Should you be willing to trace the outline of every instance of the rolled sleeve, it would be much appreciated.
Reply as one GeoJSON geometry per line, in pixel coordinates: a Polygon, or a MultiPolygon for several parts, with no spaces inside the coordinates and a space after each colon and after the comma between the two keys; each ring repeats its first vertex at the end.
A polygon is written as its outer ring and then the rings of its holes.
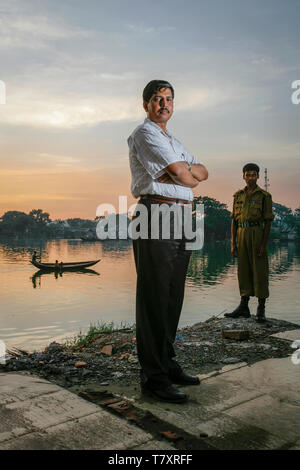
{"type": "Polygon", "coordinates": [[[272,211],[272,197],[269,193],[265,198],[264,202],[264,206],[263,215],[264,220],[268,220],[272,221],[274,219],[274,215],[272,211]]]}
{"type": "Polygon", "coordinates": [[[162,175],[167,166],[180,160],[173,148],[168,138],[163,138],[155,132],[150,132],[149,130],[141,129],[135,134],[134,143],[136,150],[136,155],[138,159],[150,176],[155,179],[162,175]]]}
{"type": "Polygon", "coordinates": [[[190,164],[197,164],[205,166],[204,165],[204,163],[198,160],[185,149],[184,148],[183,155],[183,156],[186,162],[188,162],[190,164]]]}

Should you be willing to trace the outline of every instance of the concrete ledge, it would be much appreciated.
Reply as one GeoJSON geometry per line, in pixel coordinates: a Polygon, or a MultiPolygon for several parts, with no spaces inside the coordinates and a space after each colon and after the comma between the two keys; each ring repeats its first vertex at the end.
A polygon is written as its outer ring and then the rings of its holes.
{"type": "Polygon", "coordinates": [[[282,332],[281,332],[271,335],[271,337],[274,337],[290,341],[300,340],[300,329],[295,329],[297,330],[293,330],[282,332]]]}
{"type": "Polygon", "coordinates": [[[92,449],[121,450],[144,445],[153,440],[152,435],[118,417],[111,414],[95,405],[60,387],[33,376],[26,376],[21,374],[7,373],[0,373],[0,449],[92,449]]]}

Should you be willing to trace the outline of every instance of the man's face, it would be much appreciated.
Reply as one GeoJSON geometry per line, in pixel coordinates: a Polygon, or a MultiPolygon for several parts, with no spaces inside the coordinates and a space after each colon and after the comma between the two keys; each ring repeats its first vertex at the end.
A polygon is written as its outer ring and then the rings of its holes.
{"type": "Polygon", "coordinates": [[[257,171],[253,170],[248,170],[243,174],[243,178],[245,181],[248,187],[252,187],[256,186],[257,181],[259,177],[257,171]]]}
{"type": "Polygon", "coordinates": [[[158,124],[165,124],[171,117],[173,113],[173,99],[171,89],[167,88],[162,88],[153,95],[152,96],[149,102],[143,102],[143,106],[146,112],[147,112],[148,118],[158,124]]]}

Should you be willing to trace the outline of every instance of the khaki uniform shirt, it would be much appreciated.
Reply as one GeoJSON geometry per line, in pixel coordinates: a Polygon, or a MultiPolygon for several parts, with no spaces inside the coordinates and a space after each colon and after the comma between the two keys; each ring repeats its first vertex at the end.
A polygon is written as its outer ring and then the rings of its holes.
{"type": "Polygon", "coordinates": [[[247,186],[243,189],[238,191],[234,195],[233,208],[231,216],[236,222],[250,222],[257,221],[262,222],[266,220],[274,220],[274,215],[272,211],[272,195],[258,186],[257,185],[255,189],[249,196],[247,193],[247,186]]]}

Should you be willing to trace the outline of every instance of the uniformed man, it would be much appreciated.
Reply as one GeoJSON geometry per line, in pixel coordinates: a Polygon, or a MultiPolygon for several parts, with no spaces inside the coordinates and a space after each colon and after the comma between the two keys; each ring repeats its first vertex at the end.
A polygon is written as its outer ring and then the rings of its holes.
{"type": "Polygon", "coordinates": [[[268,262],[267,247],[271,224],[274,217],[272,210],[272,199],[271,194],[257,186],[257,181],[259,177],[259,166],[253,163],[248,163],[243,168],[243,178],[246,183],[246,187],[234,193],[233,210],[231,214],[232,220],[232,226],[231,230],[232,240],[232,254],[238,258],[238,277],[241,300],[240,304],[233,312],[225,314],[226,317],[236,318],[239,317],[250,317],[250,311],[248,305],[250,296],[256,296],[258,300],[256,319],[259,323],[266,321],[265,312],[265,300],[269,297],[268,280],[268,262]]]}

